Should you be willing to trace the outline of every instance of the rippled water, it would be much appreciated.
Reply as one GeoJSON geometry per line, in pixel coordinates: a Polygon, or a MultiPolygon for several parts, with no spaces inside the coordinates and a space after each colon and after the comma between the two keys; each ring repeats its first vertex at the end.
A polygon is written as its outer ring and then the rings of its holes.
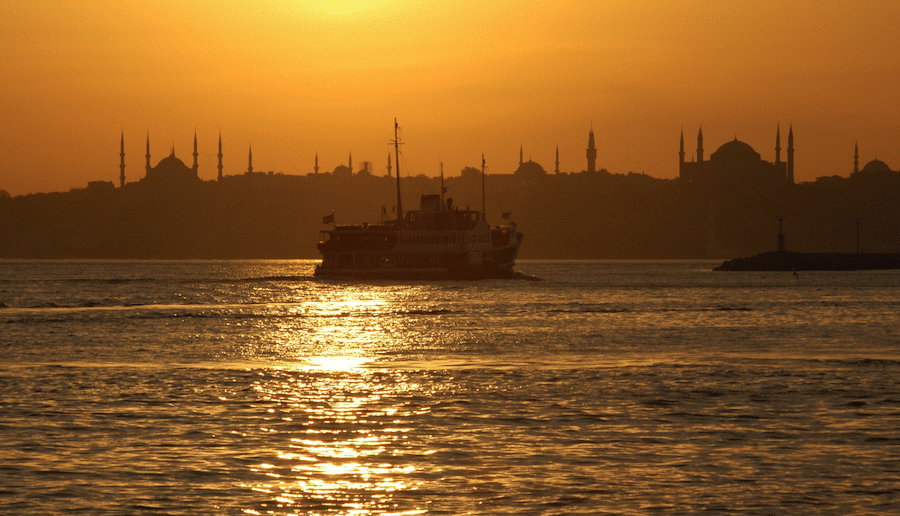
{"type": "Polygon", "coordinates": [[[900,512],[900,341],[898,326],[900,272],[818,273],[712,273],[713,262],[522,262],[524,279],[470,282],[348,282],[312,279],[310,261],[186,262],[0,261],[0,514],[579,514],[792,513],[879,514],[900,512]]]}

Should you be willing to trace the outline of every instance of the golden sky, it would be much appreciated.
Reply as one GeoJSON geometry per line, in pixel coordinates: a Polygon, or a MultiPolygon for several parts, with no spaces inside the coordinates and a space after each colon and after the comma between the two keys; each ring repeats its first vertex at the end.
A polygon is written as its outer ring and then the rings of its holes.
{"type": "Polygon", "coordinates": [[[584,171],[588,129],[593,125],[598,149],[597,165],[614,173],[641,172],[666,179],[677,176],[679,132],[684,128],[688,160],[694,152],[698,127],[702,125],[706,155],[735,137],[752,145],[766,160],[773,161],[775,128],[780,123],[784,148],[788,125],[794,126],[797,182],[852,172],[854,142],[859,142],[861,164],[877,157],[898,170],[900,162],[900,1],[786,2],[751,1],[603,2],[373,0],[369,1],[85,0],[60,1],[4,0],[0,3],[0,121],[0,189],[13,194],[67,190],[97,179],[118,182],[120,134],[125,133],[127,181],[143,178],[146,140],[149,132],[153,165],[172,151],[190,166],[194,131],[199,141],[201,179],[215,178],[218,134],[223,136],[225,175],[244,173],[251,143],[254,170],[310,174],[317,153],[321,170],[330,171],[353,155],[354,166],[369,160],[378,175],[385,171],[394,118],[399,119],[404,143],[403,173],[437,175],[442,161],[448,177],[486,157],[490,173],[511,173],[518,166],[519,150],[552,173],[558,144],[562,171],[584,171]]]}

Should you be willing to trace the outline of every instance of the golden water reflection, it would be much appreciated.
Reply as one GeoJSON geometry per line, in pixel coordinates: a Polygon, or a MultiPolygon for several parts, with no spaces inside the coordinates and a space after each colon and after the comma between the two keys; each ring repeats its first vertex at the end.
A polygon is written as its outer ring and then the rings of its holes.
{"type": "Polygon", "coordinates": [[[410,407],[403,400],[415,386],[393,373],[359,368],[367,360],[361,357],[321,357],[310,361],[310,367],[291,369],[273,369],[262,375],[253,386],[267,408],[258,434],[273,457],[250,467],[253,474],[264,479],[249,487],[271,499],[259,506],[267,513],[283,514],[292,509],[304,514],[420,514],[426,512],[427,501],[415,507],[400,507],[394,494],[414,492],[422,486],[414,458],[430,452],[409,446],[409,418],[423,413],[422,407],[410,407]]]}
{"type": "Polygon", "coordinates": [[[314,294],[319,299],[311,300],[309,292],[297,293],[296,303],[276,303],[266,307],[266,317],[247,318],[238,323],[252,331],[256,342],[243,351],[244,356],[291,361],[326,370],[346,370],[367,365],[380,356],[406,350],[411,345],[417,345],[409,339],[410,312],[426,312],[438,306],[428,286],[391,285],[369,286],[347,286],[337,290],[332,286],[314,294]]]}
{"type": "Polygon", "coordinates": [[[420,387],[408,381],[405,373],[377,368],[378,353],[395,345],[397,317],[391,317],[403,292],[375,289],[349,290],[318,302],[283,308],[294,311],[298,316],[279,320],[267,333],[281,355],[279,365],[262,372],[254,383],[264,421],[257,430],[260,444],[271,458],[256,463],[249,468],[259,480],[248,488],[269,498],[250,510],[260,514],[327,514],[339,515],[398,514],[409,515],[427,513],[428,502],[408,496],[424,485],[416,458],[434,452],[409,445],[410,421],[429,410],[406,402],[420,387]]]}
{"type": "Polygon", "coordinates": [[[345,372],[360,368],[373,361],[373,359],[360,356],[321,356],[308,359],[308,367],[311,369],[336,372],[341,371],[345,372]]]}

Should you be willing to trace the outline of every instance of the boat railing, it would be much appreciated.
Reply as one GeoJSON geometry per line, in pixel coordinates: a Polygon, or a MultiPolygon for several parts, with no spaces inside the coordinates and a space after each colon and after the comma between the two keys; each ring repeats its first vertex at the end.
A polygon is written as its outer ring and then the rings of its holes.
{"type": "Polygon", "coordinates": [[[327,240],[320,241],[320,248],[346,248],[376,250],[388,249],[396,243],[397,239],[396,234],[389,232],[375,232],[367,230],[360,230],[358,231],[350,231],[343,233],[333,232],[329,232],[327,240]]]}

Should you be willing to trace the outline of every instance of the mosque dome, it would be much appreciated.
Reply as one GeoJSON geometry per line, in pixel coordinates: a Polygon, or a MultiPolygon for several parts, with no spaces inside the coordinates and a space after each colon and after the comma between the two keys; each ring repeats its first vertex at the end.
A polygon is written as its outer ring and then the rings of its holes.
{"type": "Polygon", "coordinates": [[[172,154],[162,159],[156,166],[149,170],[144,179],[154,182],[165,183],[186,181],[195,181],[199,178],[196,173],[192,168],[187,166],[182,160],[176,157],[173,150],[172,154]]]}
{"type": "Polygon", "coordinates": [[[515,176],[533,177],[540,176],[544,176],[547,174],[545,170],[541,165],[536,162],[529,160],[529,161],[521,163],[515,172],[515,176]]]}
{"type": "Polygon", "coordinates": [[[711,154],[710,159],[714,161],[728,161],[732,162],[745,161],[758,161],[761,159],[760,154],[755,151],[749,144],[740,141],[735,138],[734,140],[726,143],[719,147],[716,151],[711,154]]]}
{"type": "Polygon", "coordinates": [[[345,165],[341,164],[341,165],[336,166],[332,173],[335,177],[349,177],[353,175],[353,172],[351,168],[345,165]]]}
{"type": "Polygon", "coordinates": [[[174,153],[159,162],[155,168],[155,170],[177,173],[191,170],[182,160],[176,157],[174,153]]]}
{"type": "Polygon", "coordinates": [[[892,172],[888,165],[884,162],[878,159],[874,159],[865,165],[863,169],[859,172],[868,174],[873,173],[879,173],[892,172]]]}

